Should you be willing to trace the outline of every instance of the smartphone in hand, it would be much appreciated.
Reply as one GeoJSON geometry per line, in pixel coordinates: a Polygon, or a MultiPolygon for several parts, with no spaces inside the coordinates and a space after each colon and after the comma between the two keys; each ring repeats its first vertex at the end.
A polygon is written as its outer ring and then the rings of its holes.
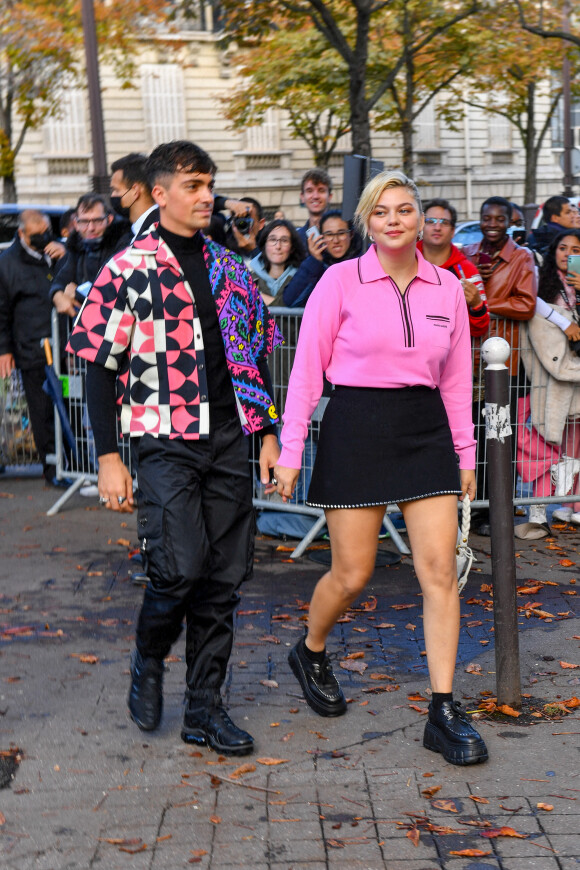
{"type": "Polygon", "coordinates": [[[569,255],[567,259],[568,269],[568,273],[572,273],[580,275],[580,255],[576,254],[572,255],[569,255]]]}
{"type": "Polygon", "coordinates": [[[317,226],[313,226],[308,228],[306,232],[306,236],[307,238],[311,238],[316,239],[321,235],[319,230],[317,226]]]}

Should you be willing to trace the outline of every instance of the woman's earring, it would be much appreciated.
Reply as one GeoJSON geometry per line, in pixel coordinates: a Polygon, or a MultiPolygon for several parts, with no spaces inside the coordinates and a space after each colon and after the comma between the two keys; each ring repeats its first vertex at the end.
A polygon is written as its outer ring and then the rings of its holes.
{"type": "Polygon", "coordinates": [[[374,239],[372,235],[369,234],[368,237],[371,243],[374,243],[374,239]]]}
{"type": "Polygon", "coordinates": [[[420,241],[423,239],[423,231],[420,231],[418,235],[417,240],[420,241]]]}

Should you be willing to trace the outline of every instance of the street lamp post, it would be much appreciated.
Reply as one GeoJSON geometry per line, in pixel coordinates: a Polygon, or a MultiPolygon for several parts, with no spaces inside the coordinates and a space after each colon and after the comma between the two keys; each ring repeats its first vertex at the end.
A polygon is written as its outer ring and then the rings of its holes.
{"type": "Polygon", "coordinates": [[[102,107],[99,73],[98,51],[94,13],[93,0],[82,0],[82,20],[84,39],[89,100],[93,159],[93,191],[101,193],[108,193],[109,188],[102,107]]]}

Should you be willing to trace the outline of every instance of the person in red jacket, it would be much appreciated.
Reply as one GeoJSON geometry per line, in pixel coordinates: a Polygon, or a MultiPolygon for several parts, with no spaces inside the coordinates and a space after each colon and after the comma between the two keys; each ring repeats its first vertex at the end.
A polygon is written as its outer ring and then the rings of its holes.
{"type": "Polygon", "coordinates": [[[423,240],[418,243],[418,248],[429,262],[453,272],[461,281],[464,291],[469,315],[470,333],[474,338],[486,334],[490,320],[483,282],[476,268],[451,241],[454,234],[457,218],[457,210],[445,199],[436,198],[430,201],[424,208],[425,222],[423,233],[423,240]]]}

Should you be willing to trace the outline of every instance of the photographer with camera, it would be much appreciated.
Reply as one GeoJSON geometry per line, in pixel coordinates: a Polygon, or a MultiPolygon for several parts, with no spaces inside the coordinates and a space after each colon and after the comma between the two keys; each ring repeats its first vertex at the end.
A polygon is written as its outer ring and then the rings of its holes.
{"type": "MultiPolygon", "coordinates": [[[[243,197],[239,200],[224,200],[224,207],[230,211],[231,215],[225,222],[224,228],[226,233],[226,247],[243,257],[247,265],[256,256],[261,252],[258,243],[259,237],[265,225],[261,203],[251,197],[243,197]]],[[[220,206],[219,200],[216,196],[216,206],[220,206]]]]}
{"type": "MultiPolygon", "coordinates": [[[[531,384],[529,409],[522,415],[525,419],[531,414],[532,444],[540,438],[547,443],[531,461],[531,468],[524,464],[518,469],[524,479],[533,480],[533,496],[538,497],[551,495],[553,484],[556,495],[567,495],[574,491],[579,494],[579,483],[574,481],[580,469],[580,373],[580,331],[578,309],[580,294],[580,275],[570,267],[575,263],[580,267],[580,230],[570,228],[555,237],[549,247],[540,271],[539,287],[536,314],[522,336],[522,360],[531,384]]],[[[516,528],[516,536],[528,539],[543,537],[550,533],[545,505],[530,506],[529,522],[516,528]]],[[[571,505],[567,504],[552,513],[556,520],[580,525],[580,493],[578,501],[571,505]]]]}

